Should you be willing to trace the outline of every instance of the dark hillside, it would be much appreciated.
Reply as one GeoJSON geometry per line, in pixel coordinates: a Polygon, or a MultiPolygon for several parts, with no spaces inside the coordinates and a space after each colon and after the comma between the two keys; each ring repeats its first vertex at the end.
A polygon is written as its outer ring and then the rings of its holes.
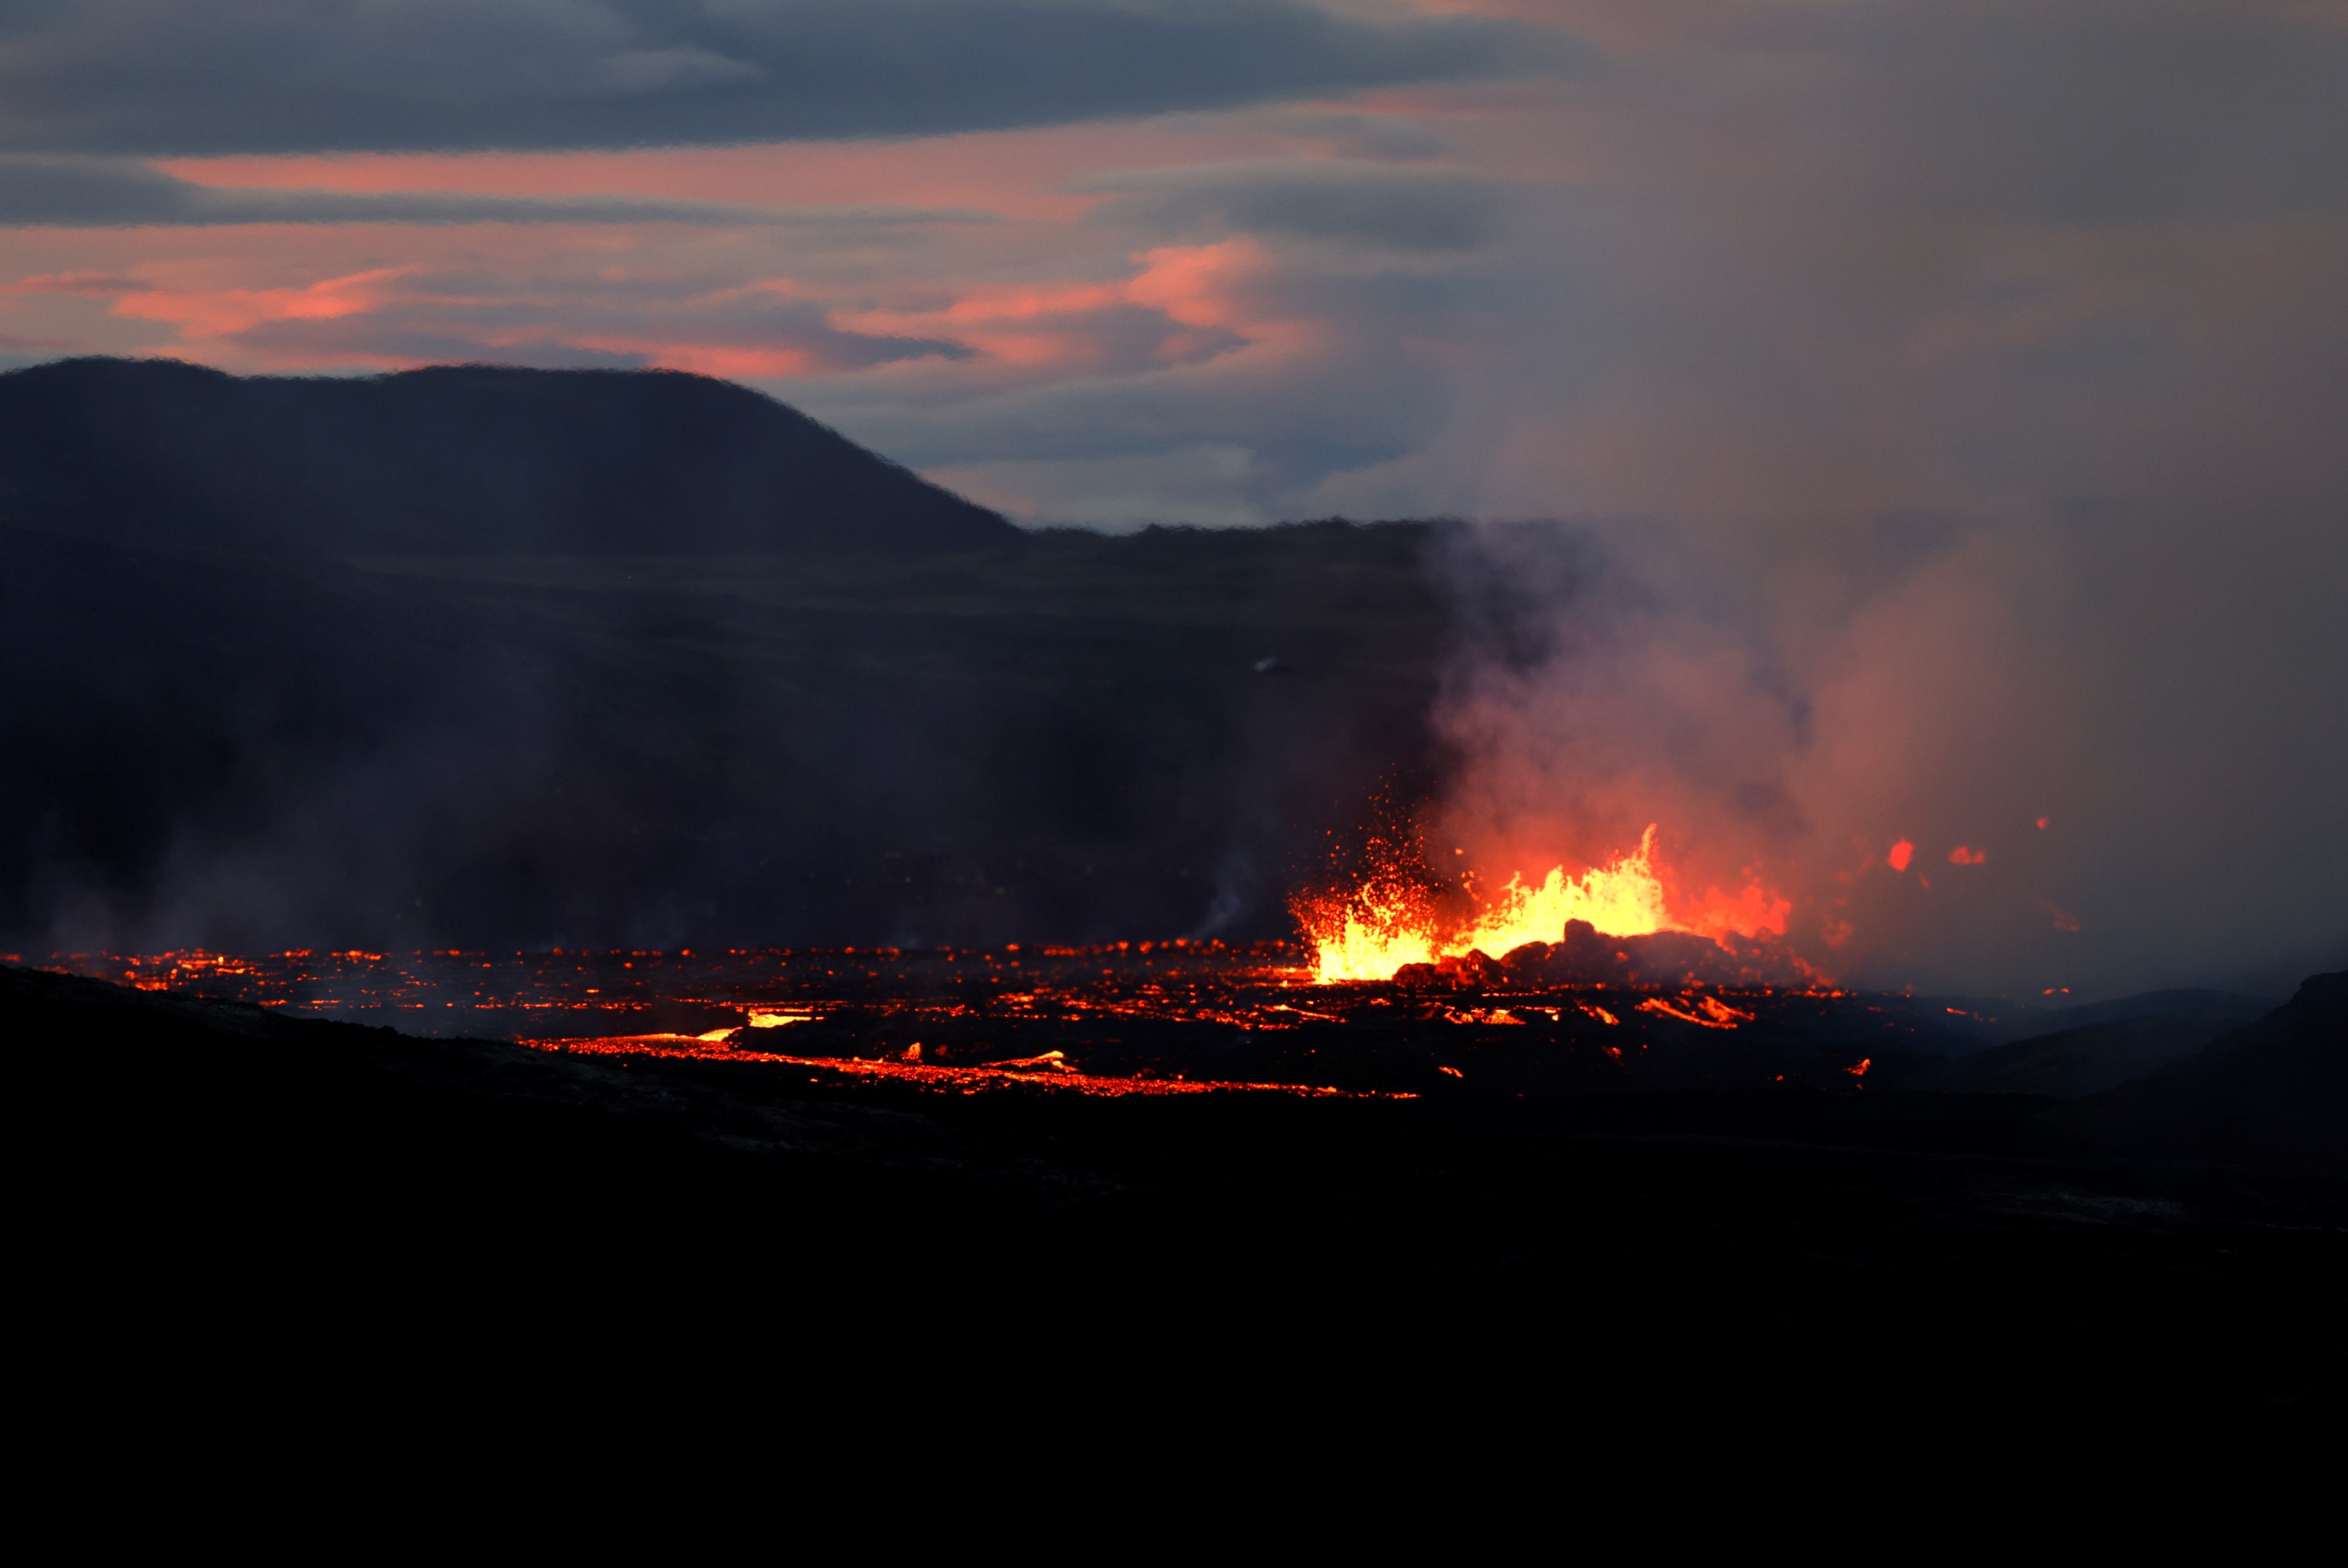
{"type": "Polygon", "coordinates": [[[1903,1088],[1982,1093],[2035,1094],[2075,1099],[2153,1075],[2185,1060],[2221,1036],[2261,1018],[2272,1009],[2270,1000],[2208,989],[2178,989],[2147,993],[2057,1009],[2037,1017],[2030,1037],[1940,1062],[1901,1083],[1903,1088]]]}
{"type": "Polygon", "coordinates": [[[2270,1013],[2289,987],[2272,995],[2256,995],[2204,988],[2183,988],[2142,993],[2054,1009],[2044,1015],[2044,1023],[2054,1029],[2070,1029],[2156,1017],[2207,1026],[2214,1035],[2247,1025],[2270,1013]]]}
{"type": "Polygon", "coordinates": [[[1968,1093],[2033,1094],[2073,1099],[2151,1075],[2193,1054],[2221,1032],[2220,1026],[2172,1017],[2147,1016],[2086,1026],[2038,1036],[1940,1062],[1901,1081],[1900,1088],[1968,1093]]]}
{"type": "Polygon", "coordinates": [[[242,379],[177,363],[78,359],[0,377],[0,952],[105,946],[871,944],[1282,934],[1289,875],[1383,783],[1423,780],[1436,763],[1425,728],[1444,629],[1417,528],[1314,525],[1238,535],[1025,533],[754,391],[687,375],[448,368],[365,379],[242,379]]]}
{"type": "Polygon", "coordinates": [[[238,377],[179,362],[78,358],[0,375],[0,519],[99,539],[367,556],[538,553],[687,555],[779,550],[975,548],[1016,539],[1011,525],[763,395],[728,383],[685,374],[445,366],[366,378],[238,377]]]}
{"type": "Polygon", "coordinates": [[[376,565],[88,542],[26,528],[0,532],[0,951],[207,945],[223,948],[908,944],[1285,934],[1284,889],[1382,782],[1423,780],[1437,764],[1424,724],[1439,658],[1442,614],[1418,567],[1419,530],[1329,525],[1237,535],[1045,535],[980,552],[773,552],[727,557],[413,557],[376,565]]]}
{"type": "Polygon", "coordinates": [[[2289,1003],[2245,1026],[2220,1037],[2169,1071],[2115,1088],[2067,1107],[2060,1120],[2068,1129],[2117,1146],[2310,1170],[2339,1177],[2348,1171],[2348,970],[2310,976],[2289,1003]]]}

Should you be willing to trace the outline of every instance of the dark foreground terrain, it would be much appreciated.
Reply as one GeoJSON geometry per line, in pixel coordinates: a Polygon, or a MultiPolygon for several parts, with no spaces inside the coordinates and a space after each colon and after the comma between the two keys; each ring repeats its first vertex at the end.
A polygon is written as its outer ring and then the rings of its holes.
{"type": "Polygon", "coordinates": [[[2083,1099],[1865,1091],[1309,1099],[1277,1091],[1104,1097],[1012,1081],[973,1094],[811,1063],[560,1052],[291,1017],[248,1006],[14,968],[0,972],[0,1024],[16,1069],[13,1133],[31,1161],[44,1301],[139,1364],[278,1364],[323,1335],[319,1377],[427,1359],[609,1381],[651,1367],[729,1392],[853,1376],[946,1381],[981,1367],[1029,1404],[1076,1386],[1124,1405],[1241,1380],[1260,1404],[1443,1423],[1470,1442],[1494,1420],[1572,1423],[1582,1432],[1787,1423],[1836,1411],[1910,1431],[1984,1420],[2015,1435],[2217,1418],[2228,1439],[2335,1420],[2348,1381],[2348,1192],[2341,1162],[2348,976],[2318,976],[2291,1003],[2157,1077],[2083,1099]]]}

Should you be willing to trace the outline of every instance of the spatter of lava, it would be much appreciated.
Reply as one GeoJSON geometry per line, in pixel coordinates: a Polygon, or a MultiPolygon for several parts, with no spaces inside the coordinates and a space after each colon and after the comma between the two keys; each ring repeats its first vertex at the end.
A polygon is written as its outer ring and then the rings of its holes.
{"type": "Polygon", "coordinates": [[[1791,903],[1756,881],[1736,895],[1712,887],[1700,895],[1677,897],[1668,870],[1656,861],[1656,826],[1650,824],[1635,849],[1575,877],[1555,864],[1540,882],[1529,884],[1518,873],[1463,923],[1447,921],[1424,882],[1390,857],[1350,891],[1303,895],[1293,911],[1313,949],[1315,979],[1321,983],[1389,979],[1404,967],[1479,952],[1498,956],[1532,943],[1557,943],[1570,922],[1579,920],[1612,937],[1677,932],[1711,937],[1783,935],[1791,903]]]}

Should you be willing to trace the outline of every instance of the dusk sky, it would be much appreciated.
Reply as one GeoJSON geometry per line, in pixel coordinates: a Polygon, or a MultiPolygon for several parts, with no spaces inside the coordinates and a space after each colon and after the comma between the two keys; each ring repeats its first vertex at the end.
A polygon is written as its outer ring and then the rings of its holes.
{"type": "Polygon", "coordinates": [[[1971,517],[2197,494],[2303,505],[2346,490],[2337,426],[2348,347],[2348,5],[2320,0],[1509,0],[1470,5],[1372,0],[18,0],[0,24],[0,365],[88,353],[174,356],[244,372],[362,372],[452,360],[693,369],[755,384],[1016,519],[1110,526],[1434,513],[1835,523],[1917,509],[1971,517]]]}

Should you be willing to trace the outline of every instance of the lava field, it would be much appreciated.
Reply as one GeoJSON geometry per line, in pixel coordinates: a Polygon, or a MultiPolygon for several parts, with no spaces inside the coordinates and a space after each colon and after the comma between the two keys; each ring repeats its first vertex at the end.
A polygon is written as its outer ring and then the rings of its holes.
{"type": "Polygon", "coordinates": [[[300,952],[248,957],[197,953],[57,955],[49,966],[149,989],[187,991],[419,1035],[513,1040],[551,1050],[813,1065],[963,1092],[1026,1085],[1099,1094],[1251,1088],[1318,1093],[1487,1096],[1664,1088],[1858,1088],[1887,1084],[1940,1058],[2029,1033],[2031,1011],[1944,998],[1806,989],[1519,985],[1495,966],[1405,982],[1313,983],[1304,951],[1288,944],[1172,942],[1071,948],[551,952],[542,954],[300,952]]]}

